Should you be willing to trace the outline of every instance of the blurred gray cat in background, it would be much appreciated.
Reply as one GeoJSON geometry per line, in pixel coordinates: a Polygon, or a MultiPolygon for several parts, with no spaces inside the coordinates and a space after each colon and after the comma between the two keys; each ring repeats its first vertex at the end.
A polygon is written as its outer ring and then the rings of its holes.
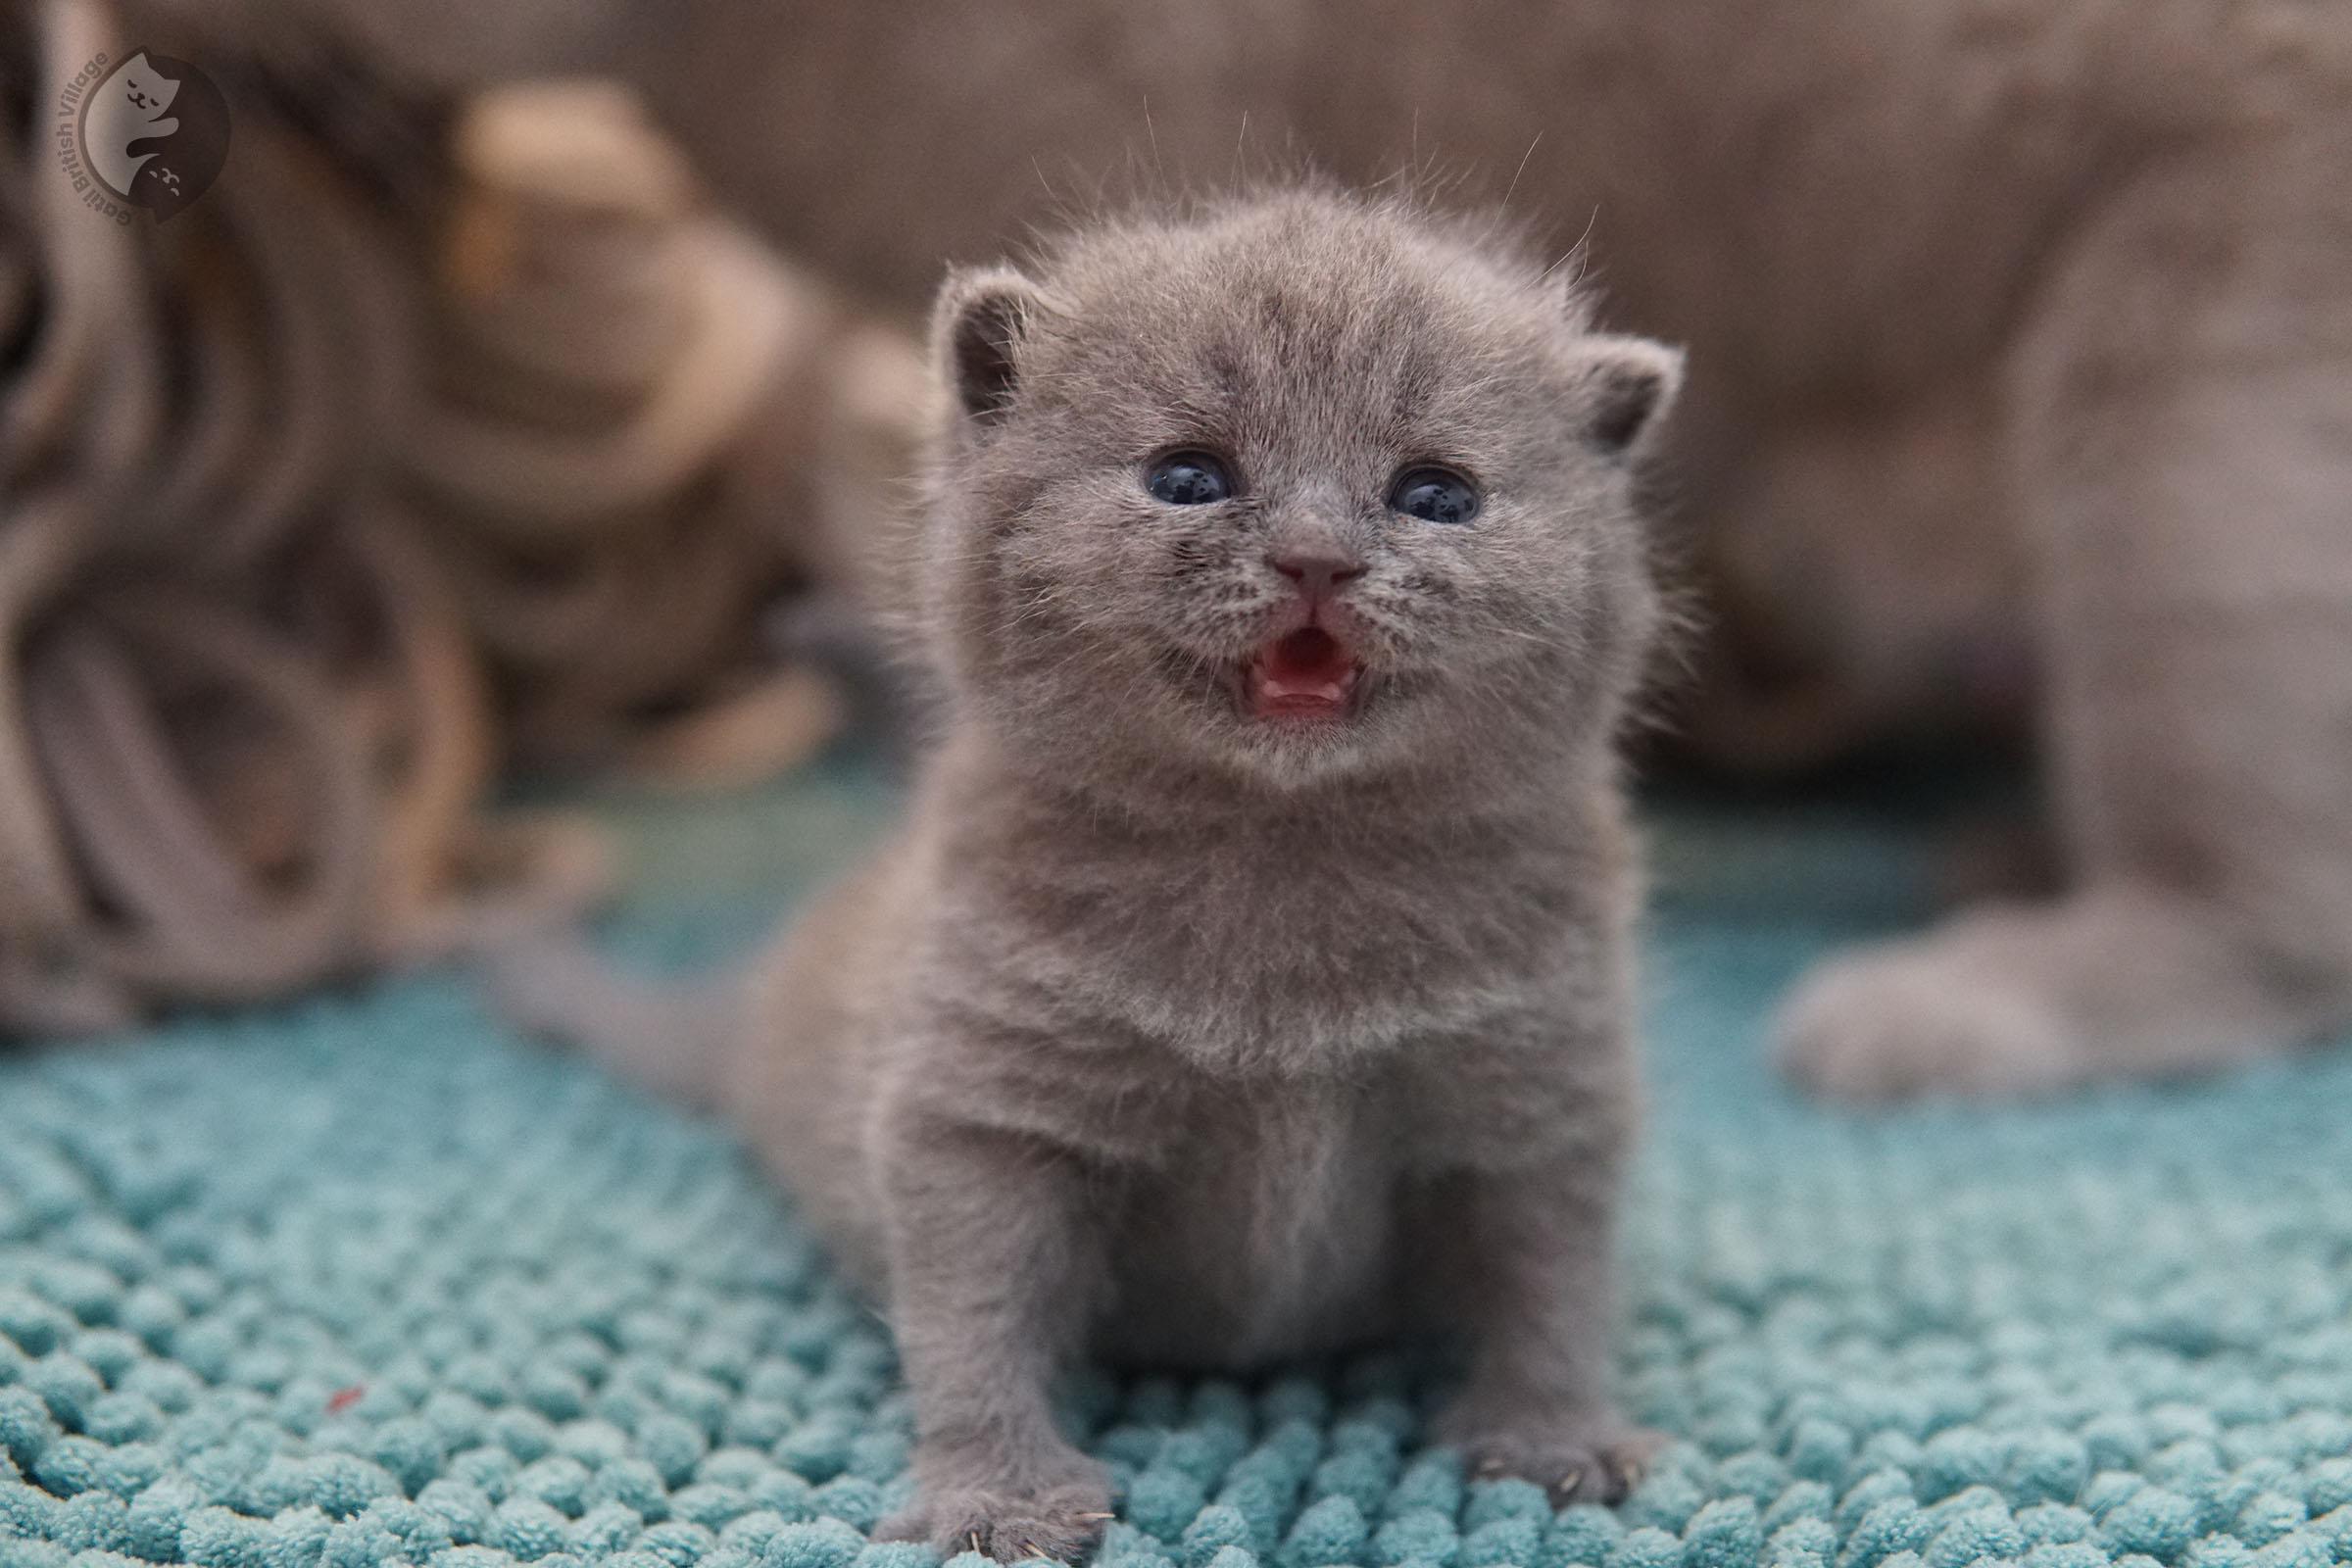
{"type": "Polygon", "coordinates": [[[1361,5],[1328,0],[1162,0],[1114,8],[816,4],[701,6],[643,65],[712,169],[791,245],[853,277],[914,290],[943,255],[982,255],[1128,156],[1170,183],[1229,178],[1240,147],[1298,148],[1346,178],[1374,179],[1415,160],[1590,245],[1615,321],[1690,347],[1692,373],[1669,457],[1687,541],[1736,567],[1733,585],[1888,711],[1950,688],[1987,645],[2025,644],[2038,661],[2044,765],[2071,886],[2053,902],[1971,910],[1923,937],[1835,958],[1800,987],[1780,1021],[1782,1060],[1831,1094],[2008,1093],[2211,1065],[2288,1048],[2344,1020],[2352,987],[2352,9],[2300,0],[1757,0],[1701,8],[1613,0],[1361,5]]]}
{"type": "Polygon", "coordinates": [[[1726,563],[1745,619],[1763,618],[1856,693],[1847,730],[1945,700],[1987,647],[2027,647],[2038,663],[2038,726],[2070,887],[2052,902],[1971,911],[1923,937],[1834,959],[1788,1005],[1779,1040],[1788,1069],[1832,1094],[2013,1093],[2230,1062],[2306,1042],[2352,1012],[2352,9],[2313,0],[1748,0],[1704,9],[1625,1],[1138,0],[1118,7],[813,0],[646,8],[606,0],[594,43],[573,27],[564,46],[645,80],[722,186],[791,247],[860,286],[912,303],[946,258],[994,256],[1026,225],[1123,178],[1215,187],[1257,150],[1298,150],[1345,179],[1374,180],[1403,166],[1459,173],[1465,199],[1498,199],[1590,245],[1617,321],[1690,347],[1693,368],[1670,457],[1690,553],[1726,563]]]}

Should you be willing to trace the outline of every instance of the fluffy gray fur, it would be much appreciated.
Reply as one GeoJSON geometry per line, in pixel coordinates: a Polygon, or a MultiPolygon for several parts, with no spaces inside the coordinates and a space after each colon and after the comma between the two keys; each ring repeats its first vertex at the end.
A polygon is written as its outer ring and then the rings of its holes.
{"type": "Polygon", "coordinates": [[[1440,1433],[1479,1462],[1585,1498],[1616,1495],[1639,1452],[1607,1396],[1610,1224],[1636,1100],[1628,1031],[1628,927],[1638,895],[1612,741],[1659,619],[1631,476],[1681,368],[1672,350],[1593,331],[1569,290],[1484,234],[1390,204],[1296,190],[1208,208],[1187,220],[1098,223],[1049,249],[1034,276],[1001,268],[953,276],[935,311],[935,346],[948,389],[910,581],[951,706],[902,831],[863,871],[812,908],[760,966],[722,1098],[858,1280],[888,1303],[918,1418],[918,1500],[884,1533],[1010,1557],[1079,1553],[1108,1515],[1104,1476],[1054,1430],[1048,1388],[1078,1354],[1131,1366],[1235,1369],[1441,1323],[1472,1336],[1472,1373],[1440,1433]],[[1318,612],[1351,646],[1369,690],[1351,718],[1304,726],[1247,716],[1234,685],[1251,656],[1310,613],[1304,592],[1270,563],[1290,551],[1361,567],[1318,612]],[[1422,521],[1385,508],[1392,475],[1436,458],[1480,481],[1485,510],[1468,527],[1422,521]],[[1144,489],[1147,462],[1174,446],[1216,450],[1238,476],[1230,502],[1171,507],[1144,489]]]}

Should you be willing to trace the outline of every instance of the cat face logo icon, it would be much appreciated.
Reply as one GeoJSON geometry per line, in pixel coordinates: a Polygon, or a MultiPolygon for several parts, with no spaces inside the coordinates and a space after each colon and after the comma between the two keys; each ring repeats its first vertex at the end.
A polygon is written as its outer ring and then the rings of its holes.
{"type": "Polygon", "coordinates": [[[226,161],[230,126],[225,100],[217,85],[192,64],[141,48],[117,63],[84,96],[79,109],[78,141],[88,172],[105,191],[122,201],[152,211],[160,222],[175,215],[209,188],[226,161]]]}

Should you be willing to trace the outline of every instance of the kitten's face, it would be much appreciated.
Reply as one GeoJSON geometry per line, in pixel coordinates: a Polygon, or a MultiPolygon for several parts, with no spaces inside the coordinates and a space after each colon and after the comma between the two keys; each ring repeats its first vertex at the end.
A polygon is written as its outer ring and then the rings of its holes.
{"type": "Polygon", "coordinates": [[[1319,198],[1287,198],[1199,227],[1124,233],[1074,247],[1034,294],[1004,273],[946,311],[945,345],[959,374],[965,414],[937,469],[952,660],[971,700],[1033,746],[1114,759],[1152,747],[1289,786],[1425,754],[1510,744],[1510,734],[1612,723],[1655,616],[1642,547],[1628,499],[1627,452],[1672,387],[1674,358],[1654,346],[1580,333],[1558,292],[1396,216],[1319,198]]]}

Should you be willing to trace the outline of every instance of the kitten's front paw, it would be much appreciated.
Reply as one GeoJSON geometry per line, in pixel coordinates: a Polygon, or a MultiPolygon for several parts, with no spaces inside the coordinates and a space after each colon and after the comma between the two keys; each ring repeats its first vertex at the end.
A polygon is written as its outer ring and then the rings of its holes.
{"type": "Polygon", "coordinates": [[[884,1521],[873,1534],[877,1541],[925,1541],[944,1558],[974,1549],[1004,1563],[1041,1556],[1074,1564],[1095,1544],[1111,1516],[1107,1485],[1090,1476],[1038,1489],[945,1486],[925,1486],[913,1505],[884,1521]]]}
{"type": "Polygon", "coordinates": [[[1469,1474],[1480,1477],[1513,1476],[1545,1487],[1554,1508],[1574,1502],[1616,1503],[1638,1483],[1665,1440],[1660,1434],[1611,1423],[1572,1423],[1558,1427],[1472,1430],[1470,1421],[1454,1420],[1440,1426],[1439,1440],[1461,1450],[1469,1474]]]}
{"type": "Polygon", "coordinates": [[[1776,1029],[1775,1054],[1783,1070],[1819,1095],[1853,1101],[1885,1100],[1936,1090],[1981,1098],[2012,1097],[2053,1090],[2082,1077],[2081,1045],[2065,1017],[2028,974],[2001,975],[1970,954],[1950,954],[1931,938],[1892,944],[1830,960],[1806,977],[1783,1005],[1776,1029]]]}

